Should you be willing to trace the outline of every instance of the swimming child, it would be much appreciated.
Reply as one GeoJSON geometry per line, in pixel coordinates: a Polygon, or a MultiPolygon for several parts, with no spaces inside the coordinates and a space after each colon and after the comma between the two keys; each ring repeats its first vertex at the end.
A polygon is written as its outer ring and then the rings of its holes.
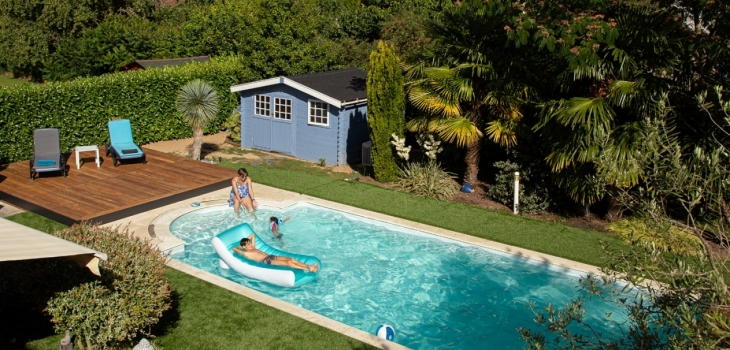
{"type": "Polygon", "coordinates": [[[289,220],[291,218],[288,216],[282,220],[276,217],[277,216],[272,216],[270,219],[269,223],[270,229],[274,234],[277,238],[281,238],[282,234],[278,232],[280,226],[282,226],[285,222],[289,220]]]}

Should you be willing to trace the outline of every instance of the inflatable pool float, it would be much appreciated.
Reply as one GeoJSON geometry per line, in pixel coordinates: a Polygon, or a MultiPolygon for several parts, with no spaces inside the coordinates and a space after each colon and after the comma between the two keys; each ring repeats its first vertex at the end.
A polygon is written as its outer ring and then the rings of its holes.
{"type": "Polygon", "coordinates": [[[211,243],[219,258],[219,267],[226,269],[231,269],[244,276],[284,287],[296,287],[314,280],[322,268],[321,262],[317,257],[290,253],[278,250],[268,245],[258,237],[247,222],[229,229],[219,234],[212,239],[211,243]],[[320,269],[314,273],[284,266],[270,265],[250,260],[232,251],[233,247],[240,246],[240,240],[249,236],[254,233],[256,243],[255,248],[269,255],[283,256],[293,258],[308,265],[317,263],[320,269]]]}

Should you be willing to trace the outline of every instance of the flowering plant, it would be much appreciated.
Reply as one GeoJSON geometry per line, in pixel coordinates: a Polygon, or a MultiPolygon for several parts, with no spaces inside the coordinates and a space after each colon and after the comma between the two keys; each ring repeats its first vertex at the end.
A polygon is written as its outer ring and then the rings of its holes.
{"type": "Polygon", "coordinates": [[[444,149],[440,145],[442,141],[435,140],[432,134],[428,134],[428,136],[422,135],[418,138],[417,142],[422,148],[426,150],[425,154],[429,159],[431,161],[435,161],[437,156],[444,149]]]}
{"type": "Polygon", "coordinates": [[[404,138],[400,138],[394,133],[391,135],[393,139],[391,142],[395,147],[397,153],[400,158],[406,161],[410,160],[409,159],[409,155],[411,148],[411,146],[405,146],[405,136],[404,138]]]}

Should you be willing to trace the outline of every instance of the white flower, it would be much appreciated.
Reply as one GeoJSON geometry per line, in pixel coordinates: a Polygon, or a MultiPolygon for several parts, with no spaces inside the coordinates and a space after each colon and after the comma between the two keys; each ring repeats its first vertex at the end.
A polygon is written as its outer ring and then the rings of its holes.
{"type": "Polygon", "coordinates": [[[391,142],[395,147],[397,153],[399,157],[407,161],[409,159],[409,155],[411,148],[411,146],[406,147],[405,144],[405,138],[400,138],[394,133],[391,135],[393,139],[391,142]]]}

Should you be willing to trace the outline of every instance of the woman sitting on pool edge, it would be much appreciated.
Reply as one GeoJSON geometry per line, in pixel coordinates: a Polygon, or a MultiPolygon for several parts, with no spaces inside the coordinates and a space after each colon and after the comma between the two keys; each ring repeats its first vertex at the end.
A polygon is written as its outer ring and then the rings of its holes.
{"type": "Polygon", "coordinates": [[[261,251],[255,248],[255,235],[251,234],[248,238],[243,238],[240,242],[240,247],[234,247],[233,251],[251,260],[271,265],[285,266],[312,272],[317,272],[319,268],[318,264],[307,265],[292,258],[272,255],[268,255],[261,251]]]}
{"type": "Polygon", "coordinates": [[[247,209],[249,213],[253,213],[254,209],[258,207],[258,204],[254,198],[252,183],[247,171],[245,168],[238,169],[238,176],[231,179],[232,187],[228,201],[229,207],[233,206],[236,214],[239,215],[239,208],[242,204],[247,209]]]}

